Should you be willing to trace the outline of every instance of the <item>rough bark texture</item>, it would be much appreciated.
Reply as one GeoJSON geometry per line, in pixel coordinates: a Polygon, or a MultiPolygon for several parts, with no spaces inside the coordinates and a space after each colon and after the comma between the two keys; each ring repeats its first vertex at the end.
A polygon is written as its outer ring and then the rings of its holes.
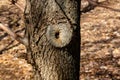
{"type": "Polygon", "coordinates": [[[26,31],[26,36],[28,37],[29,43],[27,56],[28,60],[33,66],[35,71],[35,75],[34,80],[78,80],[79,78],[79,56],[80,58],[79,51],[79,45],[80,47],[79,41],[80,43],[79,34],[79,10],[78,1],[76,0],[27,0],[27,3],[25,11],[26,31]]]}

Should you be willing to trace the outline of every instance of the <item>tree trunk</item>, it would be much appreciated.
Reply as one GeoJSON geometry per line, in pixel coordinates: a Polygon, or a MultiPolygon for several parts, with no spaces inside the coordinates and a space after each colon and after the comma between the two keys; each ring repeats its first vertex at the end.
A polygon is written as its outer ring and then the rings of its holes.
{"type": "Polygon", "coordinates": [[[26,0],[27,3],[25,11],[25,15],[26,31],[26,36],[28,39],[29,44],[27,47],[27,59],[29,63],[31,63],[34,69],[35,73],[34,80],[79,80],[79,66],[80,60],[79,62],[80,52],[79,54],[80,46],[79,48],[80,44],[79,19],[80,19],[79,16],[79,0],[78,1],[76,0],[26,0]]]}

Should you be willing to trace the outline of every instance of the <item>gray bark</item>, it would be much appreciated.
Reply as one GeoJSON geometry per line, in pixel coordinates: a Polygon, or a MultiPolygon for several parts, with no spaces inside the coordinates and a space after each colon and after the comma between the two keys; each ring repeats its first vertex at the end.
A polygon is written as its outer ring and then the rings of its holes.
{"type": "Polygon", "coordinates": [[[34,69],[35,73],[34,80],[78,80],[79,78],[79,56],[80,58],[79,51],[80,42],[79,35],[80,37],[79,32],[79,8],[78,1],[76,0],[27,0],[27,3],[25,11],[25,15],[26,31],[26,36],[28,39],[29,44],[27,47],[27,59],[29,63],[31,63],[34,69]]]}

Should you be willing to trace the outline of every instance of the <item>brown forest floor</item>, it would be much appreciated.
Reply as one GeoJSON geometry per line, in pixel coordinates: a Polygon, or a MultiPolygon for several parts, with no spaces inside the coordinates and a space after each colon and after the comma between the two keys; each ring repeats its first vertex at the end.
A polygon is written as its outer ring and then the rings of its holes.
{"type": "MultiPolygon", "coordinates": [[[[4,31],[0,29],[0,80],[30,80],[30,78],[31,78],[33,74],[32,70],[32,66],[30,64],[29,65],[25,59],[25,55],[26,51],[25,46],[21,44],[15,40],[10,37],[12,36],[10,36],[4,31]]],[[[20,35],[23,36],[24,36],[24,31],[25,31],[24,29],[25,25],[24,27],[23,13],[18,7],[12,4],[11,4],[10,0],[0,0],[0,22],[4,24],[8,24],[9,25],[8,27],[12,29],[15,33],[20,35]]],[[[24,8],[25,4],[25,0],[18,0],[18,2],[17,3],[24,8]]]]}
{"type": "MultiPolygon", "coordinates": [[[[81,62],[80,69],[80,79],[83,80],[120,80],[120,12],[112,11],[112,10],[101,7],[95,7],[94,9],[85,13],[82,13],[81,18],[80,24],[81,28],[81,57],[80,64],[81,62]]],[[[105,3],[105,6],[108,6],[113,8],[114,9],[119,9],[120,11],[120,0],[108,0],[108,1],[108,3],[105,3]]],[[[83,0],[82,3],[82,8],[87,4],[85,0],[83,0]]],[[[101,1],[107,1],[107,0],[98,0],[101,1]]]]}

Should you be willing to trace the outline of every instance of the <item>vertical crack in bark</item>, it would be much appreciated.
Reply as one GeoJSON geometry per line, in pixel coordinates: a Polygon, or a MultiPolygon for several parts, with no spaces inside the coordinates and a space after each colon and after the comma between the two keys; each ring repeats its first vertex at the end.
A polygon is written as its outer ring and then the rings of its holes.
{"type": "Polygon", "coordinates": [[[71,20],[70,20],[65,12],[57,1],[55,0],[56,4],[58,5],[60,9],[63,13],[71,26],[72,30],[73,29],[71,20]]]}

